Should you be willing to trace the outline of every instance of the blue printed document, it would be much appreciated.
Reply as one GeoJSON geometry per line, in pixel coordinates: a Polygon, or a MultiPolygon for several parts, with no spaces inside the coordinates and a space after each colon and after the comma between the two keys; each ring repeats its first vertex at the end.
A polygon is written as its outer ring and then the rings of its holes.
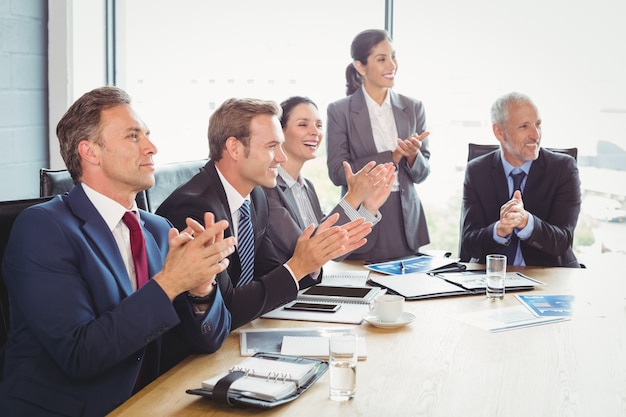
{"type": "Polygon", "coordinates": [[[436,257],[425,255],[378,263],[366,264],[365,267],[373,271],[389,275],[398,275],[414,273],[423,273],[436,271],[440,272],[453,270],[454,271],[464,270],[465,266],[456,262],[453,258],[436,257]]]}
{"type": "Polygon", "coordinates": [[[572,316],[572,310],[575,297],[572,295],[547,295],[541,294],[539,295],[517,295],[518,298],[522,303],[525,306],[538,317],[567,317],[572,316]]]}

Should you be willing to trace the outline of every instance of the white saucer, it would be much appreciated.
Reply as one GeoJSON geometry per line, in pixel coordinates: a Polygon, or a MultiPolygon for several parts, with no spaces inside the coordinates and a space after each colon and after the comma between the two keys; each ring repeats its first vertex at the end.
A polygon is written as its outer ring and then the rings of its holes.
{"type": "Polygon", "coordinates": [[[400,318],[395,322],[381,322],[375,315],[370,313],[367,314],[362,318],[366,321],[371,325],[375,327],[384,328],[396,328],[404,326],[410,323],[416,319],[416,316],[411,313],[407,312],[403,312],[400,318]]]}

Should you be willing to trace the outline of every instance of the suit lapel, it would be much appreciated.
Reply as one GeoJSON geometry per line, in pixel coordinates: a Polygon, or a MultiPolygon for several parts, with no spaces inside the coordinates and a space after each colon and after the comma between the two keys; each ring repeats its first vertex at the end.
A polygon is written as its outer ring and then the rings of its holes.
{"type": "Polygon", "coordinates": [[[69,207],[76,217],[80,218],[83,222],[82,228],[89,242],[98,242],[90,247],[99,254],[98,258],[110,269],[112,274],[117,282],[118,287],[121,288],[125,296],[129,296],[133,291],[128,273],[121,256],[119,249],[111,232],[101,216],[86,195],[83,190],[82,186],[75,186],[67,197],[69,207]]]}
{"type": "Polygon", "coordinates": [[[351,137],[350,141],[358,139],[360,141],[360,145],[364,150],[364,154],[374,154],[378,153],[375,143],[371,126],[371,122],[365,99],[364,93],[362,89],[359,89],[350,96],[349,105],[349,109],[351,116],[353,127],[357,134],[356,137],[351,137]]]}
{"type": "Polygon", "coordinates": [[[496,194],[497,200],[502,204],[510,199],[507,179],[504,174],[504,170],[501,159],[501,152],[502,151],[498,150],[493,153],[491,162],[492,170],[491,181],[496,194]]]}
{"type": "MultiPolygon", "coordinates": [[[[209,178],[208,190],[211,192],[203,197],[210,201],[216,197],[220,200],[219,208],[223,211],[219,213],[214,213],[216,220],[224,218],[228,219],[229,225],[233,225],[233,220],[225,190],[218,174],[213,160],[210,160],[205,166],[204,168],[209,178]]],[[[229,237],[233,235],[232,229],[230,226],[225,232],[225,237],[229,237]]],[[[216,205],[211,204],[212,207],[216,207],[216,205]]],[[[252,211],[252,216],[254,216],[254,211],[252,211]]]]}
{"type": "MultiPolygon", "coordinates": [[[[207,188],[208,192],[204,197],[209,201],[214,200],[215,198],[219,199],[220,204],[210,204],[214,211],[215,219],[227,219],[230,225],[224,233],[225,237],[233,236],[234,225],[232,217],[230,212],[230,208],[224,187],[218,174],[213,160],[209,160],[204,169],[209,178],[209,183],[207,188]],[[219,214],[216,209],[220,210],[219,214]]],[[[241,263],[236,249],[229,257],[231,261],[227,269],[233,287],[234,287],[241,273],[241,263]]],[[[254,211],[253,205],[251,205],[251,217],[254,227],[256,215],[254,211]]]]}
{"type": "Polygon", "coordinates": [[[533,210],[530,208],[536,207],[537,201],[532,197],[546,195],[546,193],[542,191],[546,183],[545,179],[546,171],[545,155],[543,150],[541,148],[539,156],[532,164],[527,177],[524,190],[533,190],[527,194],[525,192],[523,195],[524,206],[529,210],[533,210]]]}
{"type": "Polygon", "coordinates": [[[280,176],[277,179],[277,189],[279,196],[283,202],[283,207],[289,212],[292,217],[296,219],[300,227],[303,229],[306,227],[303,220],[300,215],[299,210],[294,210],[294,208],[298,208],[297,203],[292,191],[287,185],[280,176]]]}
{"type": "Polygon", "coordinates": [[[409,128],[411,121],[410,117],[405,113],[406,106],[397,94],[391,90],[387,90],[390,95],[390,100],[398,134],[401,139],[406,139],[411,135],[417,132],[409,132],[409,128]]]}
{"type": "Polygon", "coordinates": [[[317,195],[311,182],[305,179],[305,181],[307,184],[306,191],[317,219],[322,219],[323,215],[319,201],[317,195]]]}
{"type": "Polygon", "coordinates": [[[149,273],[150,279],[159,272],[161,271],[163,264],[162,265],[160,250],[153,236],[145,227],[145,221],[141,218],[141,224],[146,244],[146,251],[148,260],[149,268],[149,273]]]}

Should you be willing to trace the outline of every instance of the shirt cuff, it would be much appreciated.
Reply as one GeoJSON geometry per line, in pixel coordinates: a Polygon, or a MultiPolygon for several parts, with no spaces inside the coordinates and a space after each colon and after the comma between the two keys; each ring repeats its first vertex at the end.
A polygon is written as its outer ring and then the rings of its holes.
{"type": "Polygon", "coordinates": [[[295,275],[288,265],[287,264],[283,264],[284,268],[285,267],[292,277],[296,286],[297,291],[301,290],[300,289],[299,286],[299,282],[295,276],[295,275]]]}
{"type": "Polygon", "coordinates": [[[534,228],[534,216],[530,214],[529,215],[528,220],[526,226],[522,229],[515,229],[515,232],[518,238],[522,240],[525,240],[529,238],[534,228]]]}
{"type": "Polygon", "coordinates": [[[378,210],[375,216],[361,205],[357,211],[348,203],[342,198],[339,203],[339,205],[344,211],[347,217],[352,221],[361,218],[365,218],[365,220],[374,224],[378,223],[382,219],[382,215],[378,210]]]}
{"type": "Polygon", "coordinates": [[[507,235],[504,237],[500,237],[497,233],[497,224],[493,227],[493,231],[492,236],[495,242],[502,245],[505,245],[510,241],[512,234],[507,235]]]}

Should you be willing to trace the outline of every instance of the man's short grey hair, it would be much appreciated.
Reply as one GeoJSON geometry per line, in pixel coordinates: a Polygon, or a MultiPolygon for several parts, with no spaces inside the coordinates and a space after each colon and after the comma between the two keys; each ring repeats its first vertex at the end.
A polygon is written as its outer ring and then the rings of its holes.
{"type": "Polygon", "coordinates": [[[500,97],[493,103],[491,110],[491,118],[492,124],[495,124],[503,128],[509,118],[509,114],[508,110],[509,104],[520,104],[529,103],[537,108],[529,97],[521,93],[515,92],[511,92],[500,97]]]}

